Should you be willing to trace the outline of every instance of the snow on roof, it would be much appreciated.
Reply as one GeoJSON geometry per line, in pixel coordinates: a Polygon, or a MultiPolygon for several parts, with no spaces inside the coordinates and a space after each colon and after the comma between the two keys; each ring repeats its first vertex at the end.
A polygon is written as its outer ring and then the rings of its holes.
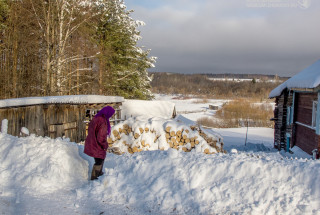
{"type": "Polygon", "coordinates": [[[125,98],[121,97],[113,96],[90,95],[70,95],[68,96],[59,96],[37,97],[30,97],[20,98],[10,99],[0,100],[0,108],[10,107],[23,106],[35,105],[44,104],[85,104],[104,103],[123,102],[125,98]]]}
{"type": "Polygon", "coordinates": [[[167,101],[155,101],[135,100],[125,100],[122,105],[122,114],[123,118],[135,117],[139,116],[152,117],[158,117],[166,119],[168,119],[172,118],[172,116],[175,106],[175,104],[171,102],[167,101]]]}
{"type": "Polygon", "coordinates": [[[283,83],[276,88],[271,91],[268,98],[272,98],[281,95],[282,91],[287,88],[289,89],[296,88],[307,88],[311,89],[316,87],[320,85],[320,60],[319,60],[313,64],[294,76],[283,83]]]}

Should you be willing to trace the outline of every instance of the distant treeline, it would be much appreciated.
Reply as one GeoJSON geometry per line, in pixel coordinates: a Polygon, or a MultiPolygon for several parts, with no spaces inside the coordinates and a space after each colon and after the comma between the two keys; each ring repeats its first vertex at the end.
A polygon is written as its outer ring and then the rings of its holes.
{"type": "Polygon", "coordinates": [[[257,74],[236,74],[226,73],[224,74],[201,74],[211,78],[218,78],[235,79],[258,79],[267,81],[268,80],[275,80],[284,81],[288,79],[290,77],[281,77],[277,75],[273,75],[257,74]]]}
{"type": "MultiPolygon", "coordinates": [[[[153,77],[151,84],[153,93],[176,94],[180,94],[189,95],[187,94],[200,95],[210,98],[253,98],[262,100],[267,98],[271,90],[278,86],[282,82],[269,82],[274,78],[266,76],[263,79],[259,76],[252,76],[252,81],[241,82],[225,81],[213,81],[208,78],[212,78],[212,75],[204,74],[193,74],[189,75],[185,74],[163,73],[152,73],[153,77]],[[263,81],[257,82],[254,80],[258,78],[263,81]]],[[[242,78],[248,78],[248,75],[243,75],[242,78]]]]}

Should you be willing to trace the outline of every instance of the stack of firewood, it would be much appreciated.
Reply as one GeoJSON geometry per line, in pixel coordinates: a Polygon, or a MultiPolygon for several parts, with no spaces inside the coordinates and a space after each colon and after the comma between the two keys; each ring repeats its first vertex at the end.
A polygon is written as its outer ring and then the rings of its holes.
{"type": "Polygon", "coordinates": [[[126,152],[131,153],[131,154],[143,151],[156,150],[166,150],[170,148],[187,152],[189,152],[194,149],[197,151],[207,154],[213,154],[222,152],[225,153],[222,147],[223,145],[221,138],[206,133],[196,126],[189,126],[181,125],[177,126],[177,122],[173,121],[169,123],[164,122],[159,127],[162,129],[152,129],[153,126],[149,123],[131,124],[131,126],[125,122],[117,125],[113,127],[110,137],[107,140],[109,144],[109,152],[117,154],[122,154],[126,152]]]}

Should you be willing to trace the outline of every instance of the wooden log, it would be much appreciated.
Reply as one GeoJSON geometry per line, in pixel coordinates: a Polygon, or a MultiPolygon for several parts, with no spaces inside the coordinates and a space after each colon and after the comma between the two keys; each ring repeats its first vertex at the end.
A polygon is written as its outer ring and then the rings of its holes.
{"type": "Polygon", "coordinates": [[[194,130],[192,131],[196,130],[197,127],[195,126],[190,126],[191,130],[194,130]]]}
{"type": "Polygon", "coordinates": [[[191,142],[191,147],[194,148],[195,146],[195,142],[191,142]]]}
{"type": "Polygon", "coordinates": [[[171,127],[169,126],[168,125],[165,129],[166,132],[170,133],[171,127]]]}
{"type": "Polygon", "coordinates": [[[187,152],[189,150],[185,147],[184,147],[181,149],[185,152],[187,152]]]}
{"type": "Polygon", "coordinates": [[[175,131],[171,131],[170,134],[171,137],[176,136],[175,133],[175,131]]]}
{"type": "Polygon", "coordinates": [[[115,137],[117,137],[119,134],[120,133],[116,130],[112,130],[114,131],[112,132],[115,137]]]}
{"type": "Polygon", "coordinates": [[[185,143],[181,142],[179,142],[180,147],[181,146],[185,145],[185,143]]]}
{"type": "Polygon", "coordinates": [[[132,150],[134,153],[138,152],[138,148],[137,147],[133,147],[132,150]]]}
{"type": "Polygon", "coordinates": [[[195,144],[198,145],[199,144],[199,140],[195,140],[195,144]]]}
{"type": "Polygon", "coordinates": [[[112,138],[108,137],[107,140],[108,144],[114,143],[113,142],[112,138]]]}
{"type": "Polygon", "coordinates": [[[166,133],[166,138],[169,139],[171,137],[169,133],[166,133]]]}
{"type": "Polygon", "coordinates": [[[135,133],[134,136],[135,139],[138,139],[140,135],[137,133],[135,133]]]}
{"type": "Polygon", "coordinates": [[[185,140],[186,143],[190,143],[190,139],[188,138],[186,139],[185,140]]]}
{"type": "Polygon", "coordinates": [[[184,138],[182,139],[187,139],[188,138],[187,135],[184,134],[182,137],[184,138]]]}
{"type": "Polygon", "coordinates": [[[210,153],[209,149],[205,149],[204,152],[205,154],[209,154],[210,153]]]}
{"type": "Polygon", "coordinates": [[[145,129],[146,134],[147,133],[149,132],[149,128],[147,126],[145,129]]]}
{"type": "Polygon", "coordinates": [[[193,138],[192,136],[190,139],[191,142],[194,142],[195,140],[194,136],[193,138]]]}
{"type": "Polygon", "coordinates": [[[154,143],[158,140],[161,135],[156,135],[155,140],[154,138],[154,143]]]}
{"type": "Polygon", "coordinates": [[[187,133],[189,133],[189,130],[187,129],[183,130],[187,133]]]}
{"type": "Polygon", "coordinates": [[[170,141],[167,143],[169,144],[172,149],[174,145],[171,141],[170,141]]]}
{"type": "Polygon", "coordinates": [[[128,152],[131,154],[133,154],[133,151],[131,147],[128,147],[128,152]]]}
{"type": "Polygon", "coordinates": [[[181,137],[182,133],[182,131],[178,130],[176,133],[177,136],[181,137]]]}
{"type": "Polygon", "coordinates": [[[143,140],[142,139],[141,144],[144,148],[146,145],[145,144],[145,140],[143,140]]]}
{"type": "Polygon", "coordinates": [[[143,128],[139,128],[141,135],[144,131],[144,129],[143,128]]]}

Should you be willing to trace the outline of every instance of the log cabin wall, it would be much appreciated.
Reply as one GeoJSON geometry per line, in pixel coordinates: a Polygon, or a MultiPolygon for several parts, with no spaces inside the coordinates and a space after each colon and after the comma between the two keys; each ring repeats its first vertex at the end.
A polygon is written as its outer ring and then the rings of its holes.
{"type": "Polygon", "coordinates": [[[64,137],[70,138],[71,141],[78,142],[84,141],[86,137],[86,130],[91,119],[94,114],[103,107],[108,105],[113,107],[116,111],[116,112],[111,121],[112,125],[121,120],[121,111],[120,109],[121,103],[112,103],[110,104],[46,104],[26,106],[18,107],[0,108],[0,122],[4,119],[8,119],[8,134],[15,136],[20,136],[21,127],[26,127],[30,133],[40,136],[47,136],[51,138],[64,137]],[[91,115],[87,113],[93,113],[91,115]]]}
{"type": "Polygon", "coordinates": [[[296,93],[295,100],[295,116],[294,114],[295,122],[295,126],[294,143],[303,150],[311,155],[313,150],[319,147],[319,135],[317,135],[315,130],[312,126],[312,120],[313,102],[318,100],[318,93],[296,93]]]}
{"type": "Polygon", "coordinates": [[[276,106],[274,112],[275,123],[274,128],[274,147],[280,150],[285,148],[286,139],[287,121],[287,110],[288,96],[288,92],[284,91],[281,95],[276,98],[276,106]]]}
{"type": "Polygon", "coordinates": [[[277,148],[278,148],[279,145],[281,140],[280,133],[281,123],[280,119],[283,119],[280,116],[279,110],[282,109],[279,102],[281,97],[276,97],[275,101],[274,118],[274,147],[277,148]]]}
{"type": "Polygon", "coordinates": [[[292,131],[292,127],[291,125],[287,125],[287,107],[292,105],[293,98],[292,94],[285,90],[280,96],[276,97],[276,104],[274,112],[274,118],[275,122],[274,127],[274,147],[280,150],[285,149],[286,145],[286,134],[287,132],[291,133],[292,131]]]}

